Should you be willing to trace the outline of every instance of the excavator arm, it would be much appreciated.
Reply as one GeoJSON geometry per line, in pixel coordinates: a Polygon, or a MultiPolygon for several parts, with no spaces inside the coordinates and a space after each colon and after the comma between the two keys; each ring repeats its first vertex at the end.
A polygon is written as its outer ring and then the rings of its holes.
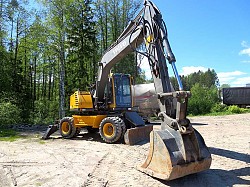
{"type": "Polygon", "coordinates": [[[158,178],[166,180],[170,180],[194,173],[209,169],[211,162],[211,155],[202,137],[192,126],[186,116],[188,99],[191,95],[189,91],[184,91],[177,69],[175,65],[176,60],[169,44],[167,30],[161,14],[159,10],[151,1],[145,0],[143,8],[135,19],[130,23],[117,40],[104,54],[99,64],[98,77],[96,84],[96,88],[94,96],[96,106],[104,101],[104,92],[108,79],[108,75],[112,67],[121,59],[129,53],[137,50],[138,45],[145,44],[146,52],[136,51],[147,57],[150,66],[156,93],[158,96],[158,102],[160,110],[159,115],[161,119],[161,130],[151,132],[150,137],[150,148],[148,156],[144,164],[138,167],[138,170],[158,178]],[[179,86],[179,91],[173,91],[171,85],[168,72],[167,62],[171,65],[179,86]]]}
{"type": "Polygon", "coordinates": [[[125,28],[123,32],[113,44],[105,52],[99,64],[98,73],[98,77],[96,83],[96,87],[94,95],[95,102],[94,106],[98,107],[98,103],[102,103],[105,99],[104,98],[105,87],[108,81],[108,76],[112,67],[129,53],[136,50],[142,43],[146,45],[146,52],[137,51],[148,58],[149,63],[151,70],[156,92],[159,98],[158,102],[161,114],[166,119],[163,128],[163,130],[165,125],[179,127],[178,123],[186,124],[190,122],[186,118],[186,102],[180,102],[182,99],[187,100],[190,94],[189,92],[182,91],[183,87],[175,65],[176,60],[169,43],[167,35],[167,30],[161,14],[158,8],[150,1],[144,1],[144,6],[134,20],[125,28]],[[167,60],[172,67],[179,84],[180,91],[173,93],[169,77],[167,64],[167,60]],[[176,101],[177,97],[177,107],[173,106],[176,101]]]}

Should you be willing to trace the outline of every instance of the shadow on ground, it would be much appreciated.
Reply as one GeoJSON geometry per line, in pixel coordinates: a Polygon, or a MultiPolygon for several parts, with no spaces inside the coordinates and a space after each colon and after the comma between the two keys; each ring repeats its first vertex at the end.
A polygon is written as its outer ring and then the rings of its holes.
{"type": "MultiPolygon", "coordinates": [[[[250,155],[246,154],[233,151],[229,150],[227,150],[219,148],[209,147],[209,149],[211,153],[212,154],[213,154],[229,158],[241,161],[248,163],[250,163],[250,155]]],[[[250,171],[249,169],[249,173],[250,175],[250,171]]]]}
{"type": "Polygon", "coordinates": [[[209,124],[201,123],[190,123],[194,126],[205,126],[209,124]]]}
{"type": "MultiPolygon", "coordinates": [[[[168,181],[158,180],[162,183],[171,186],[176,187],[183,186],[187,187],[192,186],[204,186],[204,183],[205,185],[210,187],[215,186],[226,187],[236,185],[250,185],[250,181],[242,178],[240,177],[249,176],[250,172],[250,167],[245,167],[243,168],[235,169],[231,170],[215,169],[211,169],[196,174],[192,174],[172,181],[168,181]]],[[[248,164],[250,161],[250,157],[248,154],[240,153],[234,151],[217,148],[211,147],[209,147],[210,152],[213,154],[228,158],[237,160],[245,162],[248,164]]]]}
{"type": "Polygon", "coordinates": [[[230,171],[219,169],[213,169],[195,174],[193,174],[186,176],[182,178],[176,179],[172,181],[168,181],[158,180],[162,183],[169,186],[173,187],[186,186],[184,187],[199,186],[203,186],[206,184],[205,186],[210,187],[218,186],[223,187],[227,187],[237,185],[250,185],[250,181],[240,178],[241,176],[245,176],[249,175],[250,167],[245,167],[247,168],[243,168],[232,170],[228,170],[230,171]]]}

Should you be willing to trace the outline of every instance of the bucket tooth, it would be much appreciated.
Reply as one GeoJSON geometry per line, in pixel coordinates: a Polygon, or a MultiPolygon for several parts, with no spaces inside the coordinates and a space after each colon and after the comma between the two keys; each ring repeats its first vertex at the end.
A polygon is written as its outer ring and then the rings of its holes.
{"type": "Polygon", "coordinates": [[[211,164],[211,155],[201,135],[194,129],[192,133],[186,134],[180,134],[179,132],[169,128],[170,129],[157,131],[152,131],[150,135],[150,148],[148,156],[146,160],[143,165],[137,167],[138,170],[147,174],[154,177],[164,180],[171,180],[195,173],[205,170],[209,169],[211,164]]]}

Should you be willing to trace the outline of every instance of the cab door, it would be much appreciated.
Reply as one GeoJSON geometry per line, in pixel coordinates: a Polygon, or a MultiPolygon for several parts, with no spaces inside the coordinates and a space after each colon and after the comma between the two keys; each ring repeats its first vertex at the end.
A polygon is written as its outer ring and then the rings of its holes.
{"type": "Polygon", "coordinates": [[[132,102],[131,85],[131,80],[130,75],[119,74],[115,74],[113,75],[114,87],[114,95],[116,108],[128,108],[132,107],[132,102]]]}

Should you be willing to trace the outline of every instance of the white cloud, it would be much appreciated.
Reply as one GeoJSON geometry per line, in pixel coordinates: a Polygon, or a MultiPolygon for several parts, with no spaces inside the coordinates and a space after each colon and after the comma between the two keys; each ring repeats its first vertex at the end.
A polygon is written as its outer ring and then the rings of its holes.
{"type": "Polygon", "coordinates": [[[244,61],[240,61],[243,63],[250,63],[250,60],[242,60],[244,61]]]}
{"type": "Polygon", "coordinates": [[[241,44],[241,46],[245,48],[246,49],[241,50],[239,53],[239,55],[246,55],[250,56],[250,48],[248,44],[248,42],[244,41],[242,41],[241,44]]]}
{"type": "Polygon", "coordinates": [[[246,55],[250,56],[250,48],[246,48],[248,49],[244,49],[239,52],[240,55],[246,55]]]}
{"type": "Polygon", "coordinates": [[[217,73],[218,79],[219,77],[220,85],[224,84],[228,84],[232,86],[244,86],[248,83],[250,82],[249,77],[240,77],[238,76],[246,75],[247,73],[239,71],[235,71],[231,72],[223,72],[217,73]]]}
{"type": "Polygon", "coordinates": [[[208,70],[208,68],[200,66],[187,66],[182,68],[182,73],[181,71],[180,75],[185,75],[185,76],[195,72],[201,71],[204,72],[208,70]]]}
{"type": "Polygon", "coordinates": [[[234,86],[240,86],[238,87],[242,86],[245,87],[247,83],[248,85],[250,82],[250,77],[240,77],[242,78],[238,78],[234,81],[233,81],[231,85],[234,86]]]}
{"type": "Polygon", "coordinates": [[[249,48],[248,43],[246,41],[242,41],[241,44],[242,47],[249,48]]]}
{"type": "Polygon", "coordinates": [[[217,74],[219,76],[217,77],[225,78],[229,77],[238,76],[246,74],[246,73],[239,71],[234,71],[232,72],[221,72],[217,74]]]}
{"type": "MultiPolygon", "coordinates": [[[[185,66],[187,67],[182,67],[182,71],[178,73],[181,75],[185,75],[185,76],[190,74],[196,72],[200,71],[205,72],[209,69],[208,68],[200,66],[185,66]]],[[[149,65],[148,60],[145,56],[141,61],[140,68],[145,71],[145,74],[147,79],[151,79],[152,75],[151,74],[150,66],[149,65]]],[[[169,72],[170,76],[172,75],[172,71],[169,72]]],[[[171,66],[169,66],[169,70],[171,70],[171,66]]],[[[140,63],[140,61],[138,60],[139,62],[137,63],[140,63]]]]}
{"type": "MultiPolygon", "coordinates": [[[[247,73],[240,71],[233,71],[231,72],[221,72],[217,73],[220,83],[220,85],[224,84],[228,84],[233,87],[247,86],[245,85],[249,83],[250,83],[250,77],[247,73]],[[243,77],[244,76],[246,77],[243,77]]],[[[183,67],[181,72],[180,75],[185,75],[185,76],[195,72],[201,71],[204,72],[208,70],[208,68],[201,66],[185,66],[187,67],[183,67]]],[[[149,64],[147,58],[143,58],[141,61],[140,67],[145,71],[145,74],[147,79],[151,79],[151,73],[149,64]]],[[[250,63],[250,61],[241,61],[244,63],[250,63]]],[[[171,73],[170,71],[169,73],[171,73]]]]}

